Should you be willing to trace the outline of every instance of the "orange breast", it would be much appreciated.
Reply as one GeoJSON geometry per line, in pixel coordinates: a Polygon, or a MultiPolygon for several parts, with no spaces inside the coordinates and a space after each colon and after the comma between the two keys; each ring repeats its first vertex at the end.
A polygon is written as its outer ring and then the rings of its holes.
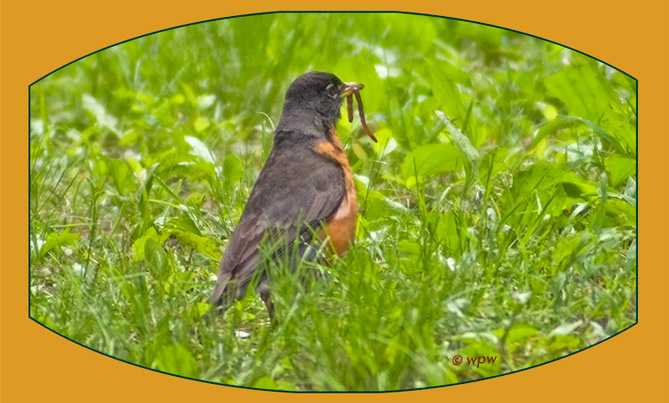
{"type": "Polygon", "coordinates": [[[335,128],[331,129],[332,141],[326,141],[318,145],[316,149],[321,154],[326,156],[340,165],[344,171],[344,175],[346,194],[334,216],[326,223],[326,227],[319,231],[319,237],[323,240],[329,237],[332,247],[332,252],[342,255],[346,253],[355,238],[358,208],[357,197],[353,180],[350,166],[342,145],[335,128]]]}

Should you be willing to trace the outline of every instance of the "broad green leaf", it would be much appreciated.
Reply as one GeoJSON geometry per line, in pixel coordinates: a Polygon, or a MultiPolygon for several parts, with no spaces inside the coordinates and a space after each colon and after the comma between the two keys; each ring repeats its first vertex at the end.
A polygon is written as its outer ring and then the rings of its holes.
{"type": "Polygon", "coordinates": [[[558,98],[568,107],[570,117],[579,119],[594,130],[598,135],[611,144],[620,152],[629,156],[636,156],[636,130],[634,126],[634,122],[630,122],[623,114],[618,112],[619,108],[613,108],[613,105],[620,105],[620,100],[611,83],[602,72],[595,71],[591,64],[568,67],[544,80],[548,93],[558,98]]]}
{"type": "Polygon", "coordinates": [[[613,113],[609,104],[612,100],[617,101],[617,96],[601,72],[597,72],[589,65],[584,65],[567,67],[555,74],[544,79],[544,83],[550,95],[557,97],[567,106],[570,115],[598,123],[606,114],[613,113]]]}
{"type": "Polygon", "coordinates": [[[561,182],[566,193],[570,198],[587,200],[589,198],[595,197],[598,195],[597,190],[591,183],[578,177],[577,175],[572,172],[564,172],[561,182]]]}
{"type": "Polygon", "coordinates": [[[567,127],[574,126],[577,122],[570,120],[555,118],[543,124],[536,132],[532,141],[531,148],[533,149],[537,147],[545,137],[567,127]]]}
{"type": "Polygon", "coordinates": [[[195,137],[189,136],[184,136],[184,140],[191,146],[190,154],[200,158],[205,161],[216,165],[216,162],[214,158],[213,154],[205,144],[199,139],[195,137]]]}
{"type": "Polygon", "coordinates": [[[408,154],[405,158],[401,166],[402,177],[406,179],[416,176],[420,177],[447,172],[456,169],[458,161],[462,158],[461,154],[453,144],[428,144],[417,148],[408,154]]]}
{"type": "Polygon", "coordinates": [[[460,237],[456,220],[455,213],[450,210],[441,216],[437,225],[436,234],[437,239],[445,248],[445,252],[452,255],[458,253],[460,250],[459,245],[460,237]]]}
{"type": "Polygon", "coordinates": [[[107,111],[105,107],[94,97],[88,94],[84,94],[82,98],[84,109],[93,115],[98,124],[109,129],[110,131],[119,136],[121,135],[117,127],[118,119],[107,111]]]}
{"type": "MultiPolygon", "coordinates": [[[[348,56],[340,55],[334,59],[337,63],[332,70],[342,81],[349,82],[358,82],[364,84],[365,88],[361,92],[361,97],[363,101],[365,115],[368,116],[379,111],[385,100],[383,94],[386,94],[386,86],[385,81],[380,78],[374,66],[375,55],[367,54],[362,53],[355,56],[348,56]]],[[[373,120],[368,119],[368,123],[373,127],[373,120]]],[[[353,115],[357,115],[357,107],[356,110],[353,115]]],[[[359,119],[358,116],[353,119],[359,119]]]]}
{"type": "MultiPolygon", "coordinates": [[[[536,107],[542,112],[543,116],[547,121],[551,121],[557,117],[558,116],[558,112],[556,107],[550,104],[547,104],[543,102],[537,102],[536,107]]],[[[529,87],[528,90],[530,89],[529,87]]]]}
{"type": "Polygon", "coordinates": [[[443,107],[444,111],[451,119],[456,120],[459,124],[463,124],[467,115],[467,108],[463,102],[461,94],[455,82],[450,75],[444,73],[440,68],[442,64],[437,64],[429,60],[426,60],[431,79],[431,88],[435,96],[443,107]]]}
{"type": "Polygon", "coordinates": [[[38,252],[38,256],[43,257],[50,251],[56,248],[60,248],[64,246],[68,246],[73,245],[79,240],[80,234],[78,233],[71,233],[68,227],[63,233],[57,233],[53,232],[48,235],[45,242],[39,250],[38,252]]]}
{"type": "Polygon", "coordinates": [[[581,339],[575,336],[567,335],[556,335],[554,341],[549,344],[548,348],[553,352],[557,354],[564,354],[565,351],[570,352],[576,350],[583,347],[581,339]]]}
{"type": "Polygon", "coordinates": [[[601,139],[615,148],[615,150],[621,154],[626,155],[634,156],[636,151],[635,149],[626,149],[619,139],[608,132],[602,127],[596,124],[589,120],[578,117],[562,116],[557,119],[560,119],[578,122],[584,124],[594,131],[601,139]]]}
{"type": "Polygon", "coordinates": [[[203,302],[197,302],[193,307],[193,311],[194,311],[197,317],[202,317],[204,314],[210,310],[212,306],[210,304],[203,302]]]}
{"type": "Polygon", "coordinates": [[[398,251],[404,254],[411,256],[419,256],[421,248],[419,244],[415,242],[407,239],[402,239],[398,244],[398,251]]]}
{"type": "Polygon", "coordinates": [[[226,186],[232,186],[238,183],[242,177],[242,162],[236,155],[232,154],[228,154],[224,160],[223,175],[225,179],[226,186]]]}
{"type": "Polygon", "coordinates": [[[201,236],[202,234],[199,227],[191,216],[188,210],[186,210],[186,214],[181,214],[180,216],[169,219],[165,224],[165,229],[172,232],[189,232],[201,236]]]}
{"type": "Polygon", "coordinates": [[[368,197],[362,202],[365,202],[364,207],[364,215],[366,219],[373,223],[386,217],[387,217],[390,212],[389,206],[384,200],[383,196],[379,197],[376,195],[372,196],[373,191],[369,195],[365,194],[368,197]]]}
{"type": "Polygon", "coordinates": [[[185,102],[185,98],[183,94],[176,94],[170,98],[170,103],[177,105],[183,104],[185,102]]]}
{"type": "Polygon", "coordinates": [[[615,138],[627,152],[628,156],[632,157],[636,157],[637,153],[637,132],[635,123],[623,120],[621,116],[619,119],[613,119],[605,122],[603,126],[611,136],[615,138]]]}
{"type": "Polygon", "coordinates": [[[100,157],[104,162],[107,167],[108,171],[111,175],[116,189],[120,195],[124,195],[136,189],[136,185],[134,179],[134,175],[130,167],[126,162],[100,155],[100,157]]]}
{"type": "Polygon", "coordinates": [[[617,155],[611,155],[605,162],[605,164],[610,176],[610,182],[613,187],[617,187],[631,177],[636,178],[636,159],[628,158],[617,155]]]}
{"type": "Polygon", "coordinates": [[[206,118],[202,117],[199,117],[194,121],[193,126],[194,128],[197,133],[200,133],[207,129],[211,124],[210,120],[206,118]]]}
{"type": "Polygon", "coordinates": [[[147,238],[144,245],[144,249],[145,259],[147,262],[152,275],[156,279],[164,279],[169,273],[169,264],[167,254],[161,245],[152,238],[147,238]]]}
{"type": "Polygon", "coordinates": [[[517,197],[530,197],[535,191],[539,191],[553,186],[558,183],[563,179],[565,172],[556,167],[546,163],[541,162],[533,165],[524,170],[519,172],[515,175],[513,185],[511,189],[512,193],[517,197]]]}
{"type": "Polygon", "coordinates": [[[264,376],[255,381],[252,386],[253,388],[262,389],[266,389],[275,390],[279,388],[279,384],[274,380],[268,376],[264,376]]]}
{"type": "Polygon", "coordinates": [[[589,120],[578,117],[566,116],[559,116],[545,124],[538,130],[532,142],[532,148],[535,148],[546,136],[554,133],[559,130],[580,125],[584,125],[588,127],[607,144],[611,145],[618,153],[632,157],[636,155],[636,147],[634,134],[630,135],[622,129],[626,128],[619,122],[615,121],[619,128],[614,135],[609,132],[602,127],[589,120]]]}
{"type": "Polygon", "coordinates": [[[539,333],[537,329],[529,325],[516,325],[511,328],[508,333],[506,339],[506,343],[512,343],[529,338],[538,334],[539,333]]]}
{"type": "Polygon", "coordinates": [[[493,177],[507,167],[505,160],[508,154],[508,149],[503,147],[496,147],[483,156],[480,169],[479,177],[482,185],[487,189],[490,182],[493,177]]]}
{"type": "Polygon", "coordinates": [[[252,386],[254,388],[260,389],[283,390],[291,390],[295,389],[295,385],[289,382],[280,379],[276,381],[268,376],[263,376],[254,382],[252,386]]]}
{"type": "Polygon", "coordinates": [[[188,377],[197,377],[199,365],[193,356],[187,348],[180,344],[172,344],[164,347],[160,347],[156,354],[155,361],[155,366],[158,370],[177,375],[188,377]]]}
{"type": "MultiPolygon", "coordinates": [[[[376,138],[377,138],[378,142],[372,144],[372,148],[377,156],[387,155],[397,148],[398,144],[396,140],[392,136],[392,132],[388,129],[381,129],[374,133],[376,138]]],[[[353,143],[354,146],[357,143],[353,143]]]]}
{"type": "Polygon", "coordinates": [[[605,206],[606,214],[610,221],[605,225],[616,226],[622,226],[634,228],[637,224],[637,209],[628,202],[618,199],[607,199],[605,206]]]}
{"type": "Polygon", "coordinates": [[[174,201],[180,205],[181,205],[182,201],[180,197],[166,184],[164,183],[162,179],[156,175],[152,176],[155,180],[167,193],[173,200],[174,201]]]}
{"type": "Polygon", "coordinates": [[[184,94],[189,103],[190,103],[195,106],[197,106],[197,102],[195,94],[193,90],[189,84],[183,81],[180,81],[181,86],[184,92],[184,94]]]}
{"type": "Polygon", "coordinates": [[[563,269],[565,265],[569,265],[571,259],[576,258],[587,250],[593,247],[593,237],[591,233],[586,231],[583,231],[562,239],[558,243],[551,251],[552,265],[555,272],[563,269]]]}
{"type": "Polygon", "coordinates": [[[174,231],[173,233],[183,245],[196,251],[207,257],[213,261],[219,261],[221,258],[221,251],[218,242],[212,239],[189,232],[174,231]]]}
{"type": "Polygon", "coordinates": [[[147,240],[150,239],[154,240],[156,242],[161,243],[165,240],[162,238],[167,236],[166,235],[160,236],[153,227],[149,227],[149,229],[140,237],[134,241],[132,245],[133,255],[133,259],[136,261],[143,260],[145,256],[145,245],[147,240]]]}
{"type": "MultiPolygon", "coordinates": [[[[543,191],[538,195],[543,204],[543,212],[553,217],[557,217],[561,216],[573,206],[577,201],[581,201],[584,199],[577,196],[583,194],[583,192],[578,186],[570,183],[566,184],[563,182],[553,189],[548,189],[543,191]],[[573,193],[575,197],[570,197],[568,191],[573,193]]],[[[538,224],[539,224],[537,220],[532,227],[533,231],[538,224]]],[[[529,239],[527,236],[523,239],[529,239]]]]}
{"type": "Polygon", "coordinates": [[[200,192],[195,191],[188,195],[187,200],[187,202],[197,207],[201,207],[204,202],[206,198],[207,194],[200,192]]]}

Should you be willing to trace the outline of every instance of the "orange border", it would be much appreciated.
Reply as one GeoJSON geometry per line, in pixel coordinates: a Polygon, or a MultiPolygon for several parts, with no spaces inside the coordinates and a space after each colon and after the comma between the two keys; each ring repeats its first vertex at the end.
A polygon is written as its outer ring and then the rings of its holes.
{"type": "Polygon", "coordinates": [[[667,193],[668,63],[669,36],[667,31],[668,7],[664,1],[620,6],[609,1],[566,0],[550,4],[550,10],[542,10],[536,1],[479,1],[474,4],[458,2],[407,5],[393,0],[365,2],[365,10],[379,9],[434,14],[489,23],[546,38],[596,57],[639,79],[639,173],[640,177],[639,246],[639,323],[631,329],[595,347],[562,360],[508,376],[473,383],[422,391],[376,394],[293,394],[245,390],[186,380],[142,369],[87,350],[54,334],[29,320],[27,303],[28,229],[28,84],[57,68],[88,53],[124,40],[161,29],[213,18],[275,10],[318,10],[321,5],[330,10],[361,10],[359,2],[344,0],[332,4],[292,1],[278,5],[245,2],[225,5],[221,2],[194,0],[182,2],[120,0],[95,6],[90,1],[22,2],[4,0],[1,4],[1,63],[0,213],[1,269],[0,398],[3,402],[26,401],[85,401],[226,400],[230,399],[291,401],[298,400],[413,400],[455,401],[459,399],[563,402],[576,400],[619,401],[652,395],[654,401],[669,401],[669,361],[667,247],[668,200],[667,193]]]}

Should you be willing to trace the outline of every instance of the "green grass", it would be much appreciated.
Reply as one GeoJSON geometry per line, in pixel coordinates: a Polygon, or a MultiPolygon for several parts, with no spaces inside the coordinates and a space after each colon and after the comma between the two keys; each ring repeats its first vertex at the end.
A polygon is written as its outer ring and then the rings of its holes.
{"type": "Polygon", "coordinates": [[[150,368],[209,381],[261,388],[296,390],[394,390],[442,385],[484,378],[534,366],[573,353],[624,330],[636,322],[636,80],[590,58],[551,43],[496,28],[437,18],[391,14],[274,14],[231,19],[190,26],[140,38],[87,57],[48,76],[31,87],[30,182],[30,316],[60,334],[103,353],[150,368]],[[273,126],[278,120],[285,91],[294,78],[309,70],[331,71],[345,81],[362,81],[367,119],[381,143],[371,144],[358,123],[340,122],[339,130],[355,175],[361,209],[356,244],[348,255],[326,267],[304,263],[294,273],[279,265],[273,269],[278,322],[271,326],[259,296],[248,295],[219,320],[205,322],[206,300],[214,285],[218,262],[271,145],[273,126]],[[497,356],[495,363],[453,365],[456,356],[497,356]],[[251,334],[248,338],[236,337],[240,329],[251,334]]]}

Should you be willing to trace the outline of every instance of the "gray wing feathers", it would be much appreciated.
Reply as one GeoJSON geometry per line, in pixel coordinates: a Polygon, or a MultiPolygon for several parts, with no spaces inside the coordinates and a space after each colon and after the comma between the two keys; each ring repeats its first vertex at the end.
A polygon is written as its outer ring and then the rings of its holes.
{"type": "MultiPolygon", "coordinates": [[[[269,227],[285,229],[285,234],[296,233],[297,226],[305,223],[316,229],[322,221],[328,219],[335,213],[346,193],[342,168],[330,160],[303,145],[295,144],[289,147],[304,147],[304,150],[288,150],[278,153],[273,149],[252,191],[239,223],[231,237],[220,265],[218,282],[210,301],[213,304],[221,304],[224,298],[232,299],[242,297],[260,260],[258,246],[269,227]],[[299,216],[304,223],[297,223],[299,216]]],[[[301,236],[309,241],[311,233],[306,227],[301,236]]]]}

